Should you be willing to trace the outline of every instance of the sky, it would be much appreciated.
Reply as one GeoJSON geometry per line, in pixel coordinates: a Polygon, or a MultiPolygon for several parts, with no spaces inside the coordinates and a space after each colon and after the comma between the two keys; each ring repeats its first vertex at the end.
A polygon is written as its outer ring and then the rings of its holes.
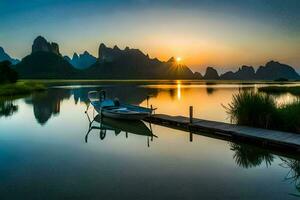
{"type": "Polygon", "coordinates": [[[127,46],[140,49],[151,57],[156,57],[161,60],[167,60],[172,56],[182,58],[182,62],[190,67],[194,71],[202,71],[208,66],[218,67],[220,71],[235,69],[242,65],[260,66],[270,60],[274,60],[291,65],[300,71],[300,0],[187,0],[112,0],[108,1],[90,0],[0,0],[0,45],[13,57],[22,58],[30,53],[32,43],[35,37],[42,35],[49,41],[59,43],[61,54],[70,56],[75,52],[81,53],[86,50],[97,57],[99,44],[104,42],[108,47],[116,45],[123,49],[127,46]]]}

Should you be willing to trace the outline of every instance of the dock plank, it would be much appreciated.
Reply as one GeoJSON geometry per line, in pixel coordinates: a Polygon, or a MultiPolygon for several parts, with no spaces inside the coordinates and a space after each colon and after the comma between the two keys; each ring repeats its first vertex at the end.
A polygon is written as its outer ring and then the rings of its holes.
{"type": "Polygon", "coordinates": [[[249,138],[249,139],[273,145],[278,145],[282,147],[288,148],[292,148],[298,151],[300,150],[300,134],[279,131],[273,130],[250,127],[233,124],[226,123],[194,118],[192,123],[190,123],[190,119],[188,117],[180,116],[173,116],[162,114],[155,114],[145,120],[150,121],[157,124],[173,126],[179,127],[183,129],[195,131],[208,131],[213,134],[222,134],[227,135],[233,137],[238,137],[249,138]]]}

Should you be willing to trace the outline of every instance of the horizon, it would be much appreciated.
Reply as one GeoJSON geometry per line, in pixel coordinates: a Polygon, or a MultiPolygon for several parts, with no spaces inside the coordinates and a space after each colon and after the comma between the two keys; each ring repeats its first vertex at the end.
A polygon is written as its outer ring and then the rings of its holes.
{"type": "Polygon", "coordinates": [[[110,47],[116,45],[123,50],[126,46],[139,49],[152,58],[156,57],[160,60],[166,61],[173,56],[182,58],[182,62],[195,71],[203,72],[208,65],[217,69],[219,73],[231,70],[236,70],[243,65],[253,66],[255,68],[272,60],[290,65],[300,72],[300,60],[299,56],[300,48],[300,15],[297,9],[300,5],[299,1],[294,0],[287,2],[281,0],[269,1],[248,0],[241,2],[235,0],[225,1],[208,1],[204,0],[198,1],[132,1],[124,2],[116,0],[109,2],[91,0],[85,1],[65,1],[49,0],[45,1],[35,0],[25,2],[18,0],[13,4],[9,1],[0,1],[0,16],[5,29],[1,31],[0,37],[1,45],[10,56],[20,59],[31,53],[32,42],[40,34],[49,41],[58,43],[62,55],[72,56],[74,52],[79,54],[86,51],[97,57],[99,44],[103,43],[110,47]]]}

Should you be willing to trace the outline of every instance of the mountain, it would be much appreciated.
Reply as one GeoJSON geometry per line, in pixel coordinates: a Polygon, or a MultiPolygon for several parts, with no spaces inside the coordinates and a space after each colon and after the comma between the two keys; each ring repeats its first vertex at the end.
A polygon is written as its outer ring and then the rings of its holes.
{"type": "Polygon", "coordinates": [[[0,49],[0,62],[3,61],[7,60],[11,62],[13,64],[18,64],[16,63],[21,62],[17,59],[11,58],[4,50],[1,46],[0,49]]]}
{"type": "Polygon", "coordinates": [[[220,79],[225,80],[299,80],[300,78],[299,74],[295,71],[295,69],[288,65],[273,61],[270,61],[264,66],[259,67],[257,71],[255,72],[254,68],[250,66],[243,66],[240,68],[235,72],[230,71],[225,73],[220,76],[220,79]]]}
{"type": "Polygon", "coordinates": [[[123,50],[119,49],[116,45],[112,48],[107,47],[102,43],[99,47],[98,60],[96,63],[86,70],[86,74],[89,74],[90,77],[97,78],[104,78],[127,79],[125,78],[134,79],[160,79],[164,78],[169,79],[190,79],[194,78],[194,74],[187,66],[183,65],[177,63],[173,57],[166,62],[162,62],[155,58],[153,59],[150,58],[138,49],[131,49],[127,47],[123,50]]]}
{"type": "Polygon", "coordinates": [[[295,69],[288,65],[273,61],[270,61],[264,66],[259,67],[256,73],[256,79],[263,80],[271,80],[282,79],[295,80],[299,80],[300,78],[299,74],[295,71],[295,69]]]}
{"type": "Polygon", "coordinates": [[[38,36],[34,41],[32,47],[32,54],[36,52],[45,52],[52,53],[57,55],[61,55],[59,51],[59,45],[57,43],[53,42],[51,43],[47,41],[44,37],[40,36],[38,36]]]}
{"type": "Polygon", "coordinates": [[[64,59],[68,61],[71,64],[77,69],[85,69],[96,63],[97,59],[97,58],[93,56],[86,51],[84,53],[79,55],[76,53],[74,53],[72,59],[71,59],[67,56],[64,57],[64,59]]]}
{"type": "Polygon", "coordinates": [[[203,78],[207,80],[216,80],[220,78],[217,71],[213,68],[211,67],[207,67],[205,74],[203,78]]]}
{"type": "Polygon", "coordinates": [[[76,78],[78,75],[77,70],[73,68],[73,66],[62,57],[60,53],[58,44],[54,43],[50,43],[45,39],[39,35],[34,41],[32,48],[32,53],[24,58],[23,58],[21,62],[15,65],[14,67],[19,74],[21,78],[37,78],[35,79],[42,78],[76,78]]]}
{"type": "Polygon", "coordinates": [[[76,78],[99,79],[151,79],[192,79],[200,75],[198,75],[193,73],[187,66],[177,63],[173,57],[166,62],[162,62],[155,58],[153,59],[150,58],[138,49],[131,49],[127,46],[123,51],[116,46],[113,48],[106,47],[103,43],[99,47],[99,57],[97,60],[87,52],[79,55],[79,56],[75,53],[71,60],[68,56],[62,57],[59,51],[59,45],[53,42],[49,42],[41,36],[38,36],[34,41],[32,47],[32,53],[24,58],[15,67],[21,78],[32,78],[36,79],[41,78],[58,78],[69,79],[76,78]],[[88,67],[89,63],[95,63],[88,67]],[[73,68],[73,63],[76,63],[73,68]],[[81,70],[75,69],[80,68],[81,70]]]}
{"type": "MultiPolygon", "coordinates": [[[[167,61],[161,61],[156,58],[151,58],[138,49],[134,49],[127,47],[123,50],[116,46],[111,48],[102,43],[100,44],[98,52],[98,60],[86,51],[79,55],[75,52],[72,59],[66,56],[62,57],[57,43],[53,42],[49,42],[40,35],[33,42],[31,54],[22,59],[22,61],[13,66],[22,78],[31,78],[40,79],[45,78],[73,79],[77,78],[86,79],[197,79],[216,80],[220,79],[225,80],[280,80],[284,79],[293,80],[300,80],[300,76],[291,66],[273,61],[268,62],[265,66],[261,66],[256,72],[252,66],[243,66],[235,72],[230,71],[219,76],[217,71],[211,67],[207,68],[204,76],[197,72],[193,73],[188,67],[178,62],[172,57],[167,61]]],[[[0,53],[5,54],[2,47],[0,53]]]]}
{"type": "Polygon", "coordinates": [[[203,77],[201,73],[197,72],[194,73],[194,78],[197,79],[203,79],[203,77]]]}
{"type": "Polygon", "coordinates": [[[220,76],[220,79],[225,80],[252,80],[256,79],[256,76],[254,68],[250,66],[242,66],[242,67],[237,70],[239,71],[234,72],[230,71],[225,73],[220,76]]]}

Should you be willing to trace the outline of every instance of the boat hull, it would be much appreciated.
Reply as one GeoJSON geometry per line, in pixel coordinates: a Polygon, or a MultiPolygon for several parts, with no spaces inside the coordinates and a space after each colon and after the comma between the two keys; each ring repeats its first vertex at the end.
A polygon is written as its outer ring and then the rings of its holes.
{"type": "Polygon", "coordinates": [[[140,120],[145,118],[149,116],[149,114],[147,113],[140,113],[132,114],[116,113],[104,111],[102,111],[102,115],[105,117],[108,117],[116,119],[120,119],[135,120],[140,120]]]}
{"type": "Polygon", "coordinates": [[[141,120],[149,116],[151,114],[149,113],[118,113],[108,110],[99,108],[95,108],[96,111],[101,115],[105,117],[107,117],[115,119],[119,119],[132,120],[141,120]]]}

